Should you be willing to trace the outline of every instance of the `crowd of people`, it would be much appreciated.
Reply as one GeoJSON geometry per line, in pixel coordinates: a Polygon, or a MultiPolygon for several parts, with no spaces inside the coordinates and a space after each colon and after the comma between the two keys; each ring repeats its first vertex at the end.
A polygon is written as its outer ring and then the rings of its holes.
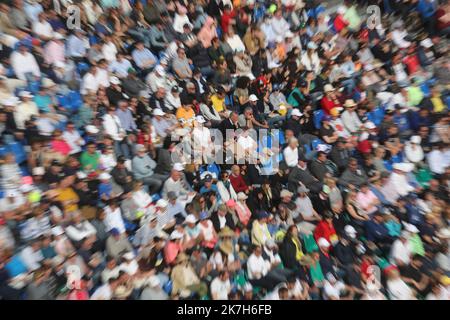
{"type": "Polygon", "coordinates": [[[0,299],[119,300],[213,299],[306,300],[448,300],[450,296],[450,205],[449,54],[450,2],[433,0],[330,1],[296,0],[8,0],[0,2],[0,299]],[[257,150],[259,155],[252,163],[230,151],[238,149],[245,157],[257,150]],[[367,15],[368,5],[379,5],[380,17],[367,15]],[[263,130],[269,133],[270,141],[262,142],[254,136],[263,130]],[[179,154],[180,147],[201,153],[195,160],[190,153],[179,154]],[[211,155],[224,152],[227,161],[215,161],[211,155]]]}

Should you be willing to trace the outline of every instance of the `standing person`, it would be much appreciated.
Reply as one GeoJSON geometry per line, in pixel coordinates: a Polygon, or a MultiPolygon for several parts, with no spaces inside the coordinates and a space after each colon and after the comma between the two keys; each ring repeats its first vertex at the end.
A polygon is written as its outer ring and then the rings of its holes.
{"type": "Polygon", "coordinates": [[[129,147],[126,140],[126,131],[123,127],[119,118],[116,113],[116,108],[112,106],[107,108],[107,113],[103,117],[103,126],[105,133],[112,137],[114,144],[116,156],[124,155],[128,160],[130,157],[130,152],[129,147]]]}

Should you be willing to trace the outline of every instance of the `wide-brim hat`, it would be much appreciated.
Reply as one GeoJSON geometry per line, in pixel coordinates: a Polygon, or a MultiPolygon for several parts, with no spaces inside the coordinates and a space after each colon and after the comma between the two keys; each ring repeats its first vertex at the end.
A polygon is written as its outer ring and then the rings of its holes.
{"type": "Polygon", "coordinates": [[[235,233],[230,228],[226,226],[226,227],[223,228],[218,234],[219,237],[234,237],[235,235],[235,233]]]}

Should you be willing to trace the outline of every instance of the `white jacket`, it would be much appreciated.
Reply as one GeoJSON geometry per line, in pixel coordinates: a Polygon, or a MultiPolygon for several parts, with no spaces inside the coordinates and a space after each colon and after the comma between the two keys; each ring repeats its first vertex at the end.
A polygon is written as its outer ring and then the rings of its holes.
{"type": "Polygon", "coordinates": [[[237,199],[237,195],[231,183],[230,184],[229,188],[227,189],[224,184],[223,181],[218,181],[216,185],[221,198],[222,202],[225,203],[229,200],[232,199],[236,201],[237,199]]]}

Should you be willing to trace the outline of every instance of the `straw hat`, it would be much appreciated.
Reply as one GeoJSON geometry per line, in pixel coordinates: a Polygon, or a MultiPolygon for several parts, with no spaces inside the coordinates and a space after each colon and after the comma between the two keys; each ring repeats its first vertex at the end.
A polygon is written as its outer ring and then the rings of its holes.
{"type": "Polygon", "coordinates": [[[223,228],[218,234],[219,237],[234,237],[235,235],[235,233],[227,226],[223,228]]]}

